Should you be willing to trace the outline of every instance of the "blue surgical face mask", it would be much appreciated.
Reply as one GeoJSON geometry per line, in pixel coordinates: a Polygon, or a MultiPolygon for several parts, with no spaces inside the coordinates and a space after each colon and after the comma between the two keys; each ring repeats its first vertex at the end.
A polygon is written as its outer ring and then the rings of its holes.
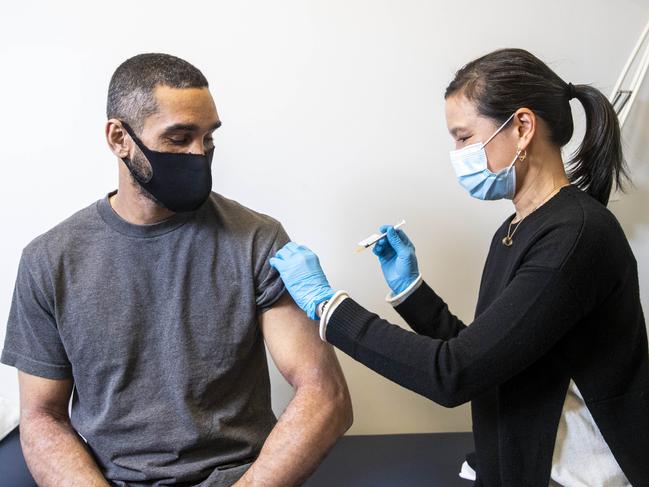
{"type": "Polygon", "coordinates": [[[479,142],[450,152],[451,161],[459,182],[473,197],[484,200],[513,199],[516,187],[516,175],[514,165],[521,151],[517,151],[515,158],[509,166],[496,173],[489,170],[487,155],[485,149],[486,145],[511,121],[515,113],[507,119],[485,143],[479,142]]]}

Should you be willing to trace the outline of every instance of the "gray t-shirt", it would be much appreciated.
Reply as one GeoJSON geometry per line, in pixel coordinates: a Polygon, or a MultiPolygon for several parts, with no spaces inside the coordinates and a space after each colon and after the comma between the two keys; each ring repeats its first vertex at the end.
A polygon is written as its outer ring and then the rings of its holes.
{"type": "Polygon", "coordinates": [[[106,478],[117,486],[199,485],[203,487],[233,484],[258,454],[276,419],[271,409],[269,376],[258,316],[273,305],[286,290],[277,272],[268,265],[268,259],[290,239],[277,221],[214,193],[197,212],[177,214],[162,223],[140,226],[125,222],[113,211],[107,197],[81,211],[30,243],[22,253],[1,361],[30,374],[53,379],[73,378],[75,386],[71,417],[73,426],[86,440],[106,478]]]}

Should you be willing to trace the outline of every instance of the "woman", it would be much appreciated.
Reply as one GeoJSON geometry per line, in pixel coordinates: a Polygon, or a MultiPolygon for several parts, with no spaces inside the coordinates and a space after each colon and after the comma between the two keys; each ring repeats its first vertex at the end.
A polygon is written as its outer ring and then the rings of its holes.
{"type": "Polygon", "coordinates": [[[590,86],[566,84],[547,65],[526,51],[510,49],[491,53],[462,67],[446,90],[446,119],[457,148],[450,156],[460,184],[476,199],[512,198],[516,212],[495,233],[485,265],[475,318],[470,327],[461,322],[419,275],[414,247],[403,231],[384,226],[387,236],[374,249],[392,293],[388,298],[415,333],[394,326],[360,306],[343,291],[332,291],[315,255],[305,247],[290,242],[271,260],[298,305],[314,319],[319,318],[322,337],[374,371],[444,406],[453,407],[471,400],[476,451],[477,486],[497,487],[649,485],[649,361],[646,331],[639,297],[636,261],[617,220],[605,207],[613,186],[619,186],[625,174],[617,115],[603,94],[590,86]],[[577,97],[586,112],[586,133],[581,146],[565,171],[560,149],[572,138],[573,124],[569,100],[577,97]]]}

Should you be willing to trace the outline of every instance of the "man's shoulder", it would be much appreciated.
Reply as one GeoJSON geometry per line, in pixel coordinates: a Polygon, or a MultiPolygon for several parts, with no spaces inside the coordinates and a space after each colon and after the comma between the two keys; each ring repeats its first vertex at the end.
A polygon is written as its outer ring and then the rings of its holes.
{"type": "Polygon", "coordinates": [[[88,236],[95,235],[100,226],[100,220],[96,209],[97,201],[90,205],[76,212],[59,223],[36,237],[26,245],[23,251],[23,258],[30,260],[30,261],[39,260],[45,257],[53,257],[62,253],[70,249],[80,249],[88,236]]]}
{"type": "Polygon", "coordinates": [[[263,232],[269,232],[276,233],[282,226],[280,222],[273,217],[250,208],[234,200],[217,193],[212,192],[210,196],[209,203],[213,212],[222,224],[248,233],[263,232]]]}

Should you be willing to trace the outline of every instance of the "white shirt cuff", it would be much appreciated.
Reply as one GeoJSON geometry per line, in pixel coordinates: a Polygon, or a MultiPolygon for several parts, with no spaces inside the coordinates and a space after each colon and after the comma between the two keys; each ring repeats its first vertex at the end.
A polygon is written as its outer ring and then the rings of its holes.
{"type": "Polygon", "coordinates": [[[336,292],[328,301],[324,307],[321,315],[319,327],[319,334],[321,339],[326,342],[326,330],[329,320],[331,316],[335,310],[345,299],[349,298],[348,292],[340,290],[336,292]]]}
{"type": "Polygon", "coordinates": [[[403,302],[415,291],[420,287],[423,281],[422,275],[420,273],[417,278],[402,292],[395,296],[391,291],[386,298],[386,301],[395,307],[403,302]]]}

